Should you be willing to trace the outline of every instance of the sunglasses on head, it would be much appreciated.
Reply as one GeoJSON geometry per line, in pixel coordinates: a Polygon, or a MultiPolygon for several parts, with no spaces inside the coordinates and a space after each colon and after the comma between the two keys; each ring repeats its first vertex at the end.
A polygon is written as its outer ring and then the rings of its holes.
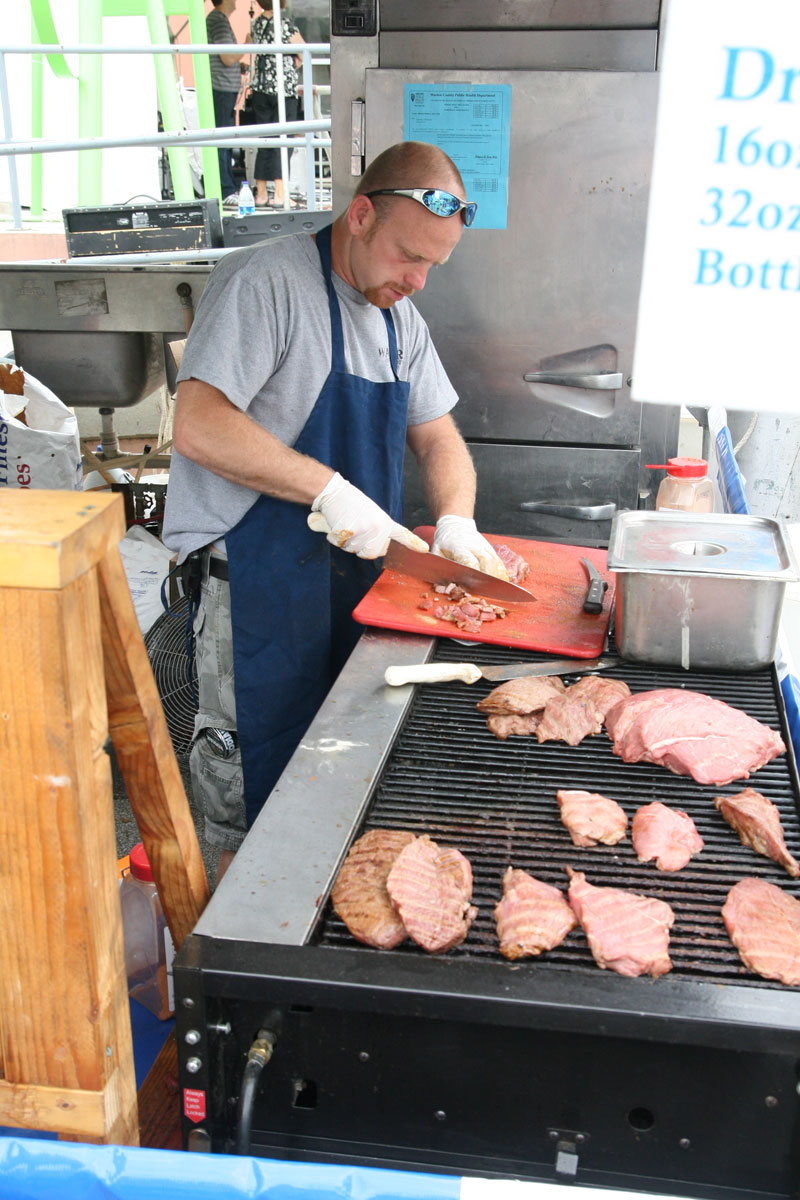
{"type": "Polygon", "coordinates": [[[424,205],[433,214],[442,217],[449,217],[461,210],[462,219],[465,226],[472,226],[478,207],[477,203],[464,201],[446,191],[439,189],[386,189],[374,190],[364,194],[369,198],[378,195],[397,195],[409,197],[424,205]]]}

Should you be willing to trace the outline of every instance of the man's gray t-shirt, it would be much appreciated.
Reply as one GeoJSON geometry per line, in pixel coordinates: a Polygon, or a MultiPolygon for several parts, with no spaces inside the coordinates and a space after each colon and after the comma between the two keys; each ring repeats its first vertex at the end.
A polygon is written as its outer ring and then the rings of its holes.
{"type": "MultiPolygon", "coordinates": [[[[201,297],[177,380],[197,378],[220,390],[235,405],[289,446],[295,445],[331,370],[330,316],[328,294],[315,241],[310,235],[298,234],[234,251],[218,262],[201,297]]],[[[216,475],[173,450],[162,540],[183,558],[193,550],[220,539],[241,520],[260,494],[216,475]]],[[[398,376],[410,383],[408,425],[418,425],[450,412],[458,399],[432,343],[427,326],[409,299],[403,299],[392,309],[398,344],[398,376]]],[[[384,315],[335,273],[333,278],[342,318],[347,372],[374,381],[393,381],[384,315]]]]}
{"type": "MultiPolygon", "coordinates": [[[[238,92],[241,85],[240,64],[224,65],[220,56],[212,53],[209,58],[212,89],[219,91],[238,92]]],[[[207,38],[208,44],[236,44],[236,38],[228,17],[217,9],[212,9],[206,17],[207,38]]]]}

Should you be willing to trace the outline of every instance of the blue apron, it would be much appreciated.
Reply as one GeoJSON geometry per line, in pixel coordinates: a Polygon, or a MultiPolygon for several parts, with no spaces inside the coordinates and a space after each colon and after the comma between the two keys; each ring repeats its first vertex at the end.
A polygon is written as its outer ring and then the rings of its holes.
{"type": "MultiPolygon", "coordinates": [[[[350,613],[380,573],[377,563],[333,548],[323,535],[309,531],[306,506],[261,495],[226,539],[231,597],[237,730],[241,749],[248,828],[256,817],[357,640],[360,630],[350,613]]],[[[398,379],[396,331],[390,311],[384,309],[393,382],[374,382],[346,372],[341,312],[331,276],[331,226],[318,232],[316,241],[328,290],[331,322],[331,370],[294,448],[333,468],[398,520],[402,520],[404,447],[406,435],[409,384],[398,379]]]]}

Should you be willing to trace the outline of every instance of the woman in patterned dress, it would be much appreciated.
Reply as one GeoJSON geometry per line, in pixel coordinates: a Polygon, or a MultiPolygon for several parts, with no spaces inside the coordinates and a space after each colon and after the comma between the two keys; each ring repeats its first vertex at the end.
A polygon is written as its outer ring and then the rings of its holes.
{"type": "MultiPolygon", "coordinates": [[[[278,60],[282,58],[286,121],[298,120],[298,85],[300,56],[262,54],[255,57],[251,81],[254,114],[257,123],[273,123],[279,120],[277,89],[278,60]]],[[[271,207],[278,209],[284,208],[284,185],[281,171],[280,150],[276,147],[258,149],[255,162],[256,208],[271,207]],[[271,178],[274,184],[273,203],[269,205],[268,182],[271,178]]],[[[276,44],[272,0],[256,0],[263,11],[252,23],[247,42],[276,44]]],[[[296,24],[287,16],[281,15],[281,39],[283,43],[302,44],[304,40],[296,24]]]]}

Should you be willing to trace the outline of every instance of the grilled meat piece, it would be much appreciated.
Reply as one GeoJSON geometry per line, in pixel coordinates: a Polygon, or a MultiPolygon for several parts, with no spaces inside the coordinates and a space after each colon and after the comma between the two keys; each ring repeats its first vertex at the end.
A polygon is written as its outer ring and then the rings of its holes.
{"type": "Polygon", "coordinates": [[[505,544],[500,544],[494,550],[506,568],[509,581],[521,586],[530,573],[530,566],[526,560],[505,544]]]}
{"type": "Polygon", "coordinates": [[[705,694],[683,689],[657,689],[652,691],[634,694],[613,706],[606,715],[606,728],[614,743],[614,752],[626,762],[647,761],[660,764],[680,775],[689,775],[699,783],[719,786],[744,778],[786,750],[778,733],[739,710],[705,694]]]}
{"type": "Polygon", "coordinates": [[[524,871],[508,867],[503,878],[503,898],[496,906],[494,912],[500,944],[500,953],[510,960],[528,956],[536,956],[559,945],[577,922],[574,912],[559,889],[534,878],[524,871]]]}
{"type": "Polygon", "coordinates": [[[672,809],[660,802],[654,802],[640,807],[634,815],[632,826],[632,844],[640,862],[646,862],[655,859],[657,869],[664,871],[677,871],[683,868],[695,854],[703,850],[704,844],[691,817],[682,810],[672,809]]]}
{"type": "Polygon", "coordinates": [[[596,887],[587,882],[584,874],[568,867],[570,903],[585,933],[592,953],[599,967],[612,969],[625,976],[637,976],[647,973],[656,978],[672,969],[672,964],[668,954],[669,932],[675,918],[671,907],[661,900],[645,897],[616,888],[596,887]]]}
{"type": "Polygon", "coordinates": [[[772,883],[757,878],[747,878],[735,884],[729,892],[722,910],[722,915],[729,937],[736,947],[745,966],[759,975],[792,986],[800,986],[800,902],[772,883]]]}
{"type": "Polygon", "coordinates": [[[386,882],[392,866],[402,849],[415,839],[411,832],[399,830],[376,829],[368,832],[354,842],[339,872],[331,893],[333,908],[355,938],[368,945],[385,949],[392,949],[405,939],[406,931],[386,889],[386,882]]]}
{"type": "Polygon", "coordinates": [[[525,715],[511,714],[506,715],[496,714],[489,716],[487,723],[489,730],[500,740],[505,740],[511,735],[522,735],[527,736],[534,732],[541,719],[541,711],[525,715]]]}
{"type": "Polygon", "coordinates": [[[800,877],[800,865],[786,848],[779,811],[775,805],[755,789],[748,787],[734,796],[716,796],[713,802],[728,824],[739,834],[742,844],[750,847],[757,853],[772,859],[785,868],[792,878],[800,877]]]}
{"type": "Polygon", "coordinates": [[[514,714],[526,715],[543,709],[550,698],[566,690],[562,680],[557,676],[530,676],[509,680],[496,687],[476,705],[479,712],[506,715],[514,714]]]}
{"type": "Polygon", "coordinates": [[[618,803],[600,794],[579,790],[558,790],[557,797],[562,821],[576,846],[587,847],[599,844],[614,845],[625,837],[628,819],[624,811],[618,803]]]}
{"type": "Polygon", "coordinates": [[[607,712],[622,699],[631,695],[629,686],[623,681],[611,679],[598,675],[586,675],[567,689],[567,695],[574,698],[579,698],[592,705],[600,722],[604,721],[607,712]]]}
{"type": "Polygon", "coordinates": [[[572,746],[576,746],[587,736],[599,733],[602,728],[602,720],[599,716],[592,700],[571,695],[569,688],[565,695],[553,697],[546,705],[540,722],[536,729],[536,737],[540,743],[555,740],[563,741],[572,746]]]}
{"type": "Polygon", "coordinates": [[[397,856],[387,879],[387,890],[408,934],[429,953],[442,953],[461,943],[477,913],[477,909],[471,905],[472,872],[469,863],[459,851],[451,848],[442,849],[426,835],[411,841],[397,856]]]}

